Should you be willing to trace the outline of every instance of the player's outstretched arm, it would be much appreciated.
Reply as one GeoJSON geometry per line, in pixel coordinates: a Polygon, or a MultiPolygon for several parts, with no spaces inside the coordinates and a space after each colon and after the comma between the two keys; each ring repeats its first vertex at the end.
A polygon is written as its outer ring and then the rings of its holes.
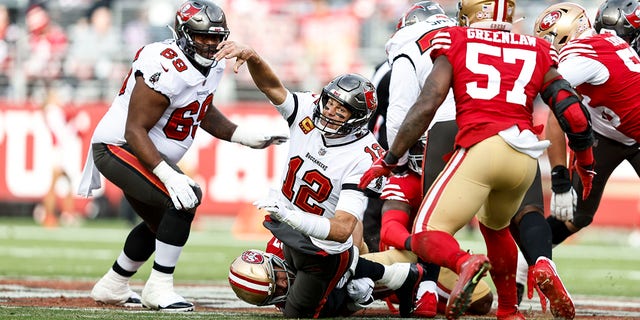
{"type": "Polygon", "coordinates": [[[236,74],[242,64],[247,63],[248,69],[255,84],[267,97],[273,104],[278,105],[282,104],[285,100],[288,92],[278,77],[268,63],[251,47],[231,41],[225,41],[220,43],[218,47],[219,51],[215,55],[215,60],[228,59],[236,59],[233,69],[236,74]]]}

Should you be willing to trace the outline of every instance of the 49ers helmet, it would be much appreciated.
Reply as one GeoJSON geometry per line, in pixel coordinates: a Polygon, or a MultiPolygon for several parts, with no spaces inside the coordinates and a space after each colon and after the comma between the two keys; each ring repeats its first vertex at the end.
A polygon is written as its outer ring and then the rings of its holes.
{"type": "Polygon", "coordinates": [[[276,304],[285,301],[289,290],[295,277],[294,273],[290,271],[286,263],[281,258],[270,253],[252,249],[245,251],[231,263],[228,278],[229,283],[238,298],[250,304],[260,306],[276,304]],[[286,275],[288,284],[286,289],[281,294],[277,294],[276,277],[277,272],[282,272],[286,275]]]}
{"type": "Polygon", "coordinates": [[[616,35],[622,38],[629,43],[631,43],[637,38],[640,33],[640,3],[636,0],[606,0],[598,9],[594,22],[594,28],[600,34],[602,29],[614,31],[616,35]]]}
{"type": "Polygon", "coordinates": [[[540,14],[536,20],[534,26],[534,35],[545,39],[551,43],[558,51],[570,41],[576,38],[584,32],[591,28],[591,24],[587,16],[586,10],[581,6],[574,3],[567,2],[551,5],[540,14]]]}
{"type": "Polygon", "coordinates": [[[374,85],[367,79],[359,74],[349,73],[337,77],[324,87],[314,110],[313,116],[315,126],[324,133],[339,136],[343,136],[352,133],[356,133],[366,126],[370,118],[377,107],[377,97],[374,85]],[[322,110],[327,103],[329,98],[333,98],[340,103],[351,112],[351,117],[347,120],[343,122],[334,120],[327,117],[322,114],[322,110]],[[336,129],[328,127],[334,125],[338,126],[336,129]]]}
{"type": "Polygon", "coordinates": [[[174,28],[176,35],[176,43],[186,55],[198,64],[204,67],[210,67],[214,62],[213,56],[217,51],[217,44],[209,45],[203,43],[199,43],[194,40],[194,35],[199,34],[218,36],[218,43],[227,39],[230,33],[227,27],[226,17],[223,11],[220,7],[209,0],[190,0],[181,5],[177,12],[174,28]]]}
{"type": "Polygon", "coordinates": [[[418,141],[408,150],[408,165],[409,169],[421,175],[422,175],[422,167],[424,156],[424,152],[426,147],[426,143],[427,139],[425,135],[422,135],[418,141]]]}
{"type": "Polygon", "coordinates": [[[516,4],[515,0],[460,0],[458,3],[458,9],[457,16],[459,26],[467,26],[477,28],[510,31],[512,27],[513,17],[515,12],[516,4]]]}
{"type": "Polygon", "coordinates": [[[446,16],[444,9],[438,3],[431,1],[422,1],[414,4],[407,10],[399,20],[396,27],[396,31],[400,29],[418,22],[424,21],[431,17],[435,15],[442,15],[446,16]]]}

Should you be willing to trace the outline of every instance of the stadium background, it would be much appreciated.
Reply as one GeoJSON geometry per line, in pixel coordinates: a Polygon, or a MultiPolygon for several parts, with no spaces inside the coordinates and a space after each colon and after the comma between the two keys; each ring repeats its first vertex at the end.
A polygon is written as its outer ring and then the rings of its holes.
{"type": "MultiPolygon", "coordinates": [[[[121,85],[134,52],[146,43],[172,37],[167,25],[172,25],[175,11],[181,0],[125,1],[52,0],[48,1],[0,0],[0,215],[24,216],[32,215],[53,184],[59,207],[68,190],[75,191],[85,159],[92,130],[121,85]],[[70,184],[63,180],[53,181],[53,171],[58,164],[65,168],[71,180],[70,184]],[[55,123],[55,115],[62,115],[63,123],[55,123]],[[33,9],[39,4],[45,11],[33,9]]],[[[396,0],[262,0],[217,0],[227,13],[231,39],[252,45],[268,59],[290,89],[318,90],[336,74],[348,71],[370,76],[375,65],[384,60],[384,43],[394,31],[397,18],[412,1],[396,0]]],[[[267,193],[268,188],[277,184],[286,154],[286,145],[260,150],[253,150],[233,144],[212,139],[208,135],[198,134],[195,146],[180,165],[203,186],[204,198],[200,214],[229,216],[254,214],[251,202],[267,193]]],[[[285,125],[252,84],[246,69],[235,75],[227,67],[227,72],[213,102],[236,122],[260,126],[285,125]]],[[[630,228],[640,226],[640,190],[637,175],[630,166],[624,165],[616,171],[610,181],[594,224],[630,228]]],[[[92,218],[123,215],[120,193],[108,183],[93,199],[73,198],[76,214],[92,218]]],[[[519,1],[516,16],[526,18],[515,26],[521,33],[530,33],[536,16],[548,5],[559,1],[519,1]]],[[[574,1],[585,6],[593,18],[600,1],[574,1]]],[[[549,164],[543,159],[541,168],[544,173],[545,191],[549,190],[549,164]]],[[[536,115],[537,123],[545,123],[547,108],[539,104],[536,115]]],[[[451,15],[455,14],[456,1],[439,1],[451,15]]]]}

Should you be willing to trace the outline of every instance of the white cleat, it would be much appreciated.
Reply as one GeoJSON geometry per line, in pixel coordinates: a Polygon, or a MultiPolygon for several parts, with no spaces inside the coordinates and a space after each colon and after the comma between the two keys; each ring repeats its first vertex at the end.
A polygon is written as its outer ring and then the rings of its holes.
{"type": "Polygon", "coordinates": [[[152,269],[151,273],[142,292],[142,304],[148,308],[168,312],[186,312],[194,310],[194,305],[186,300],[175,292],[173,288],[173,274],[166,274],[152,269]]]}
{"type": "Polygon", "coordinates": [[[97,302],[107,304],[134,308],[138,308],[142,307],[141,298],[138,294],[131,290],[129,284],[129,278],[121,276],[111,269],[94,285],[90,295],[97,302]]]}

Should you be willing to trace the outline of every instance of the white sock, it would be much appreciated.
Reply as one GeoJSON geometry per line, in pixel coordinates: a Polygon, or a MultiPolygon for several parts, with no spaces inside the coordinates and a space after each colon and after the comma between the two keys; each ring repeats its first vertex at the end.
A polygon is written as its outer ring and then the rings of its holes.
{"type": "Polygon", "coordinates": [[[381,280],[378,281],[378,283],[383,285],[392,290],[395,290],[401,287],[408,275],[410,270],[410,263],[395,263],[385,267],[385,271],[383,275],[381,280]]]}

